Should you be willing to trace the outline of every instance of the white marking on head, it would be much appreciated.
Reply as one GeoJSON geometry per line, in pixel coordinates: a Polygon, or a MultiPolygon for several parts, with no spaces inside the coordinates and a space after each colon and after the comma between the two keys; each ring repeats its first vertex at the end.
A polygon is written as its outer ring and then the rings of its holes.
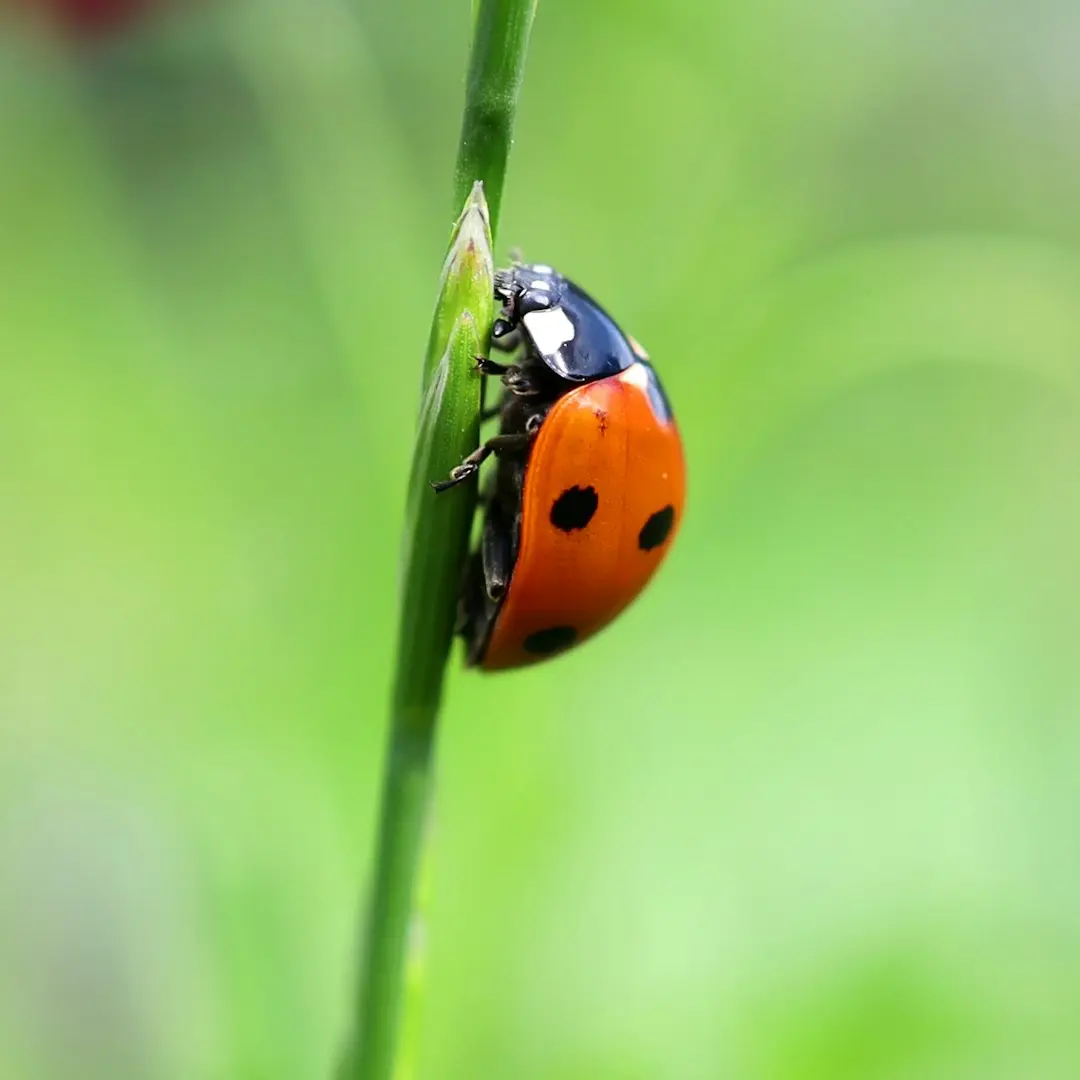
{"type": "Polygon", "coordinates": [[[544,264],[532,264],[531,269],[540,274],[554,274],[555,272],[552,267],[544,264]]]}
{"type": "Polygon", "coordinates": [[[544,279],[536,279],[531,282],[529,287],[545,291],[550,291],[551,287],[550,282],[544,279]]]}
{"type": "Polygon", "coordinates": [[[557,353],[563,345],[573,340],[575,333],[574,325],[560,307],[530,312],[523,316],[522,321],[541,355],[548,356],[557,353]]]}

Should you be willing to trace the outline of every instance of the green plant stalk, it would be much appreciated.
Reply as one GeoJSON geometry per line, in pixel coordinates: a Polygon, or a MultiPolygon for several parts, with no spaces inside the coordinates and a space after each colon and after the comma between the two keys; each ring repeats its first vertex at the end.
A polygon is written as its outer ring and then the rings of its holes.
{"type": "Polygon", "coordinates": [[[423,393],[407,503],[402,569],[398,659],[371,894],[362,965],[354,1044],[342,1075],[353,1080],[389,1080],[395,1073],[407,943],[419,933],[412,923],[414,887],[431,792],[436,725],[445,663],[451,647],[457,599],[475,502],[475,480],[437,497],[428,481],[443,478],[477,446],[481,379],[474,360],[487,344],[494,315],[493,262],[483,187],[477,182],[456,225],[444,266],[425,366],[423,393]]]}
{"type": "MultiPolygon", "coordinates": [[[[407,505],[397,663],[371,895],[362,956],[354,1039],[344,1062],[341,1080],[405,1080],[415,1058],[415,1045],[399,1045],[408,944],[422,945],[424,933],[413,901],[432,795],[437,719],[476,498],[475,480],[436,498],[428,482],[443,478],[477,446],[482,389],[474,358],[487,352],[494,315],[493,231],[498,216],[518,94],[536,0],[480,0],[474,7],[474,32],[455,184],[455,207],[464,207],[453,233],[443,273],[423,371],[422,400],[407,505]]],[[[422,958],[414,953],[408,964],[409,1021],[404,1034],[414,1044],[422,958]]]]}
{"type": "Polygon", "coordinates": [[[517,101],[523,76],[526,51],[538,0],[474,0],[474,27],[465,105],[455,176],[454,208],[462,204],[474,181],[483,180],[488,203],[493,236],[497,234],[505,172],[512,140],[517,101]]]}

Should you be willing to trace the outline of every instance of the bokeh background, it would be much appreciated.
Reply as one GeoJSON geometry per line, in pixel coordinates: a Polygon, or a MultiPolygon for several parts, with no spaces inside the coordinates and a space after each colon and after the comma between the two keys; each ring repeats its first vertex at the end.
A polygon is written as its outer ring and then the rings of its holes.
{"type": "MultiPolygon", "coordinates": [[[[1053,1080],[1080,1077],[1080,484],[1080,65],[1080,11],[1073,2],[541,0],[498,239],[584,282],[651,351],[681,418],[692,480],[686,525],[662,575],[628,614],[586,649],[517,676],[451,675],[443,723],[420,1080],[1053,1080]]],[[[329,1078],[347,1023],[361,898],[370,854],[395,630],[398,547],[422,352],[445,242],[470,24],[466,0],[205,0],[190,4],[6,0],[0,17],[0,1075],[16,1080],[329,1078]]]]}

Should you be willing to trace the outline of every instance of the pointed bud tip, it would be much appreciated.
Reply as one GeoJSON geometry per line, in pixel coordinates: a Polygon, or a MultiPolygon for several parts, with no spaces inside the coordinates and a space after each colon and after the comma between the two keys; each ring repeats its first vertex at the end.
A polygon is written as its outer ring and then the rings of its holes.
{"type": "Polygon", "coordinates": [[[484,186],[482,180],[475,181],[465,202],[458,220],[458,229],[462,227],[467,219],[479,217],[483,223],[484,229],[490,232],[490,216],[488,204],[484,192],[484,186]]]}
{"type": "Polygon", "coordinates": [[[488,210],[487,203],[484,191],[484,185],[482,180],[476,180],[473,185],[467,200],[467,204],[481,207],[486,216],[488,210]]]}
{"type": "Polygon", "coordinates": [[[480,182],[474,188],[474,194],[479,196],[478,200],[470,197],[458,221],[448,257],[446,268],[448,272],[459,271],[466,265],[475,268],[469,272],[481,270],[490,276],[494,274],[492,244],[486,203],[483,198],[480,182]]]}
{"type": "MultiPolygon", "coordinates": [[[[429,349],[429,360],[442,355],[451,337],[465,330],[475,339],[488,333],[494,314],[494,259],[487,204],[483,192],[483,183],[475,182],[455,224],[441,274],[433,329],[429,349]]],[[[482,346],[475,342],[474,353],[482,346]]]]}

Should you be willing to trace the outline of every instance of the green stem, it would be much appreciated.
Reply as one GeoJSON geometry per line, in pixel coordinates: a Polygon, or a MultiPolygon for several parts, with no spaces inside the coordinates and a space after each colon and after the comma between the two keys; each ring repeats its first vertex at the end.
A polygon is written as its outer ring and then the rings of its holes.
{"type": "Polygon", "coordinates": [[[416,868],[421,856],[430,795],[434,743],[427,731],[434,731],[434,713],[426,729],[411,732],[394,723],[387,763],[378,842],[375,886],[368,917],[367,952],[360,994],[361,1011],[354,1054],[342,1076],[364,1080],[390,1080],[395,1074],[405,961],[413,915],[412,895],[416,868]]]}
{"type": "Polygon", "coordinates": [[[455,208],[463,203],[474,181],[484,182],[493,235],[497,233],[504,177],[512,139],[517,100],[522,82],[526,52],[537,0],[480,0],[475,6],[473,43],[468,76],[466,100],[455,177],[455,208]]]}
{"type": "MultiPolygon", "coordinates": [[[[492,233],[497,220],[525,56],[536,0],[480,0],[475,12],[473,41],[455,184],[455,206],[465,206],[454,232],[443,275],[424,368],[422,404],[408,497],[397,664],[370,905],[365,931],[355,1035],[341,1073],[342,1080],[400,1080],[415,1058],[415,1047],[399,1046],[407,948],[413,919],[417,873],[432,796],[437,719],[476,497],[475,481],[436,497],[428,481],[442,478],[478,445],[481,380],[476,374],[474,357],[487,351],[494,312],[492,233]]],[[[415,1039],[415,1016],[410,1018],[405,1037],[415,1039]]],[[[410,993],[410,1010],[415,1010],[415,987],[410,993]]]]}

